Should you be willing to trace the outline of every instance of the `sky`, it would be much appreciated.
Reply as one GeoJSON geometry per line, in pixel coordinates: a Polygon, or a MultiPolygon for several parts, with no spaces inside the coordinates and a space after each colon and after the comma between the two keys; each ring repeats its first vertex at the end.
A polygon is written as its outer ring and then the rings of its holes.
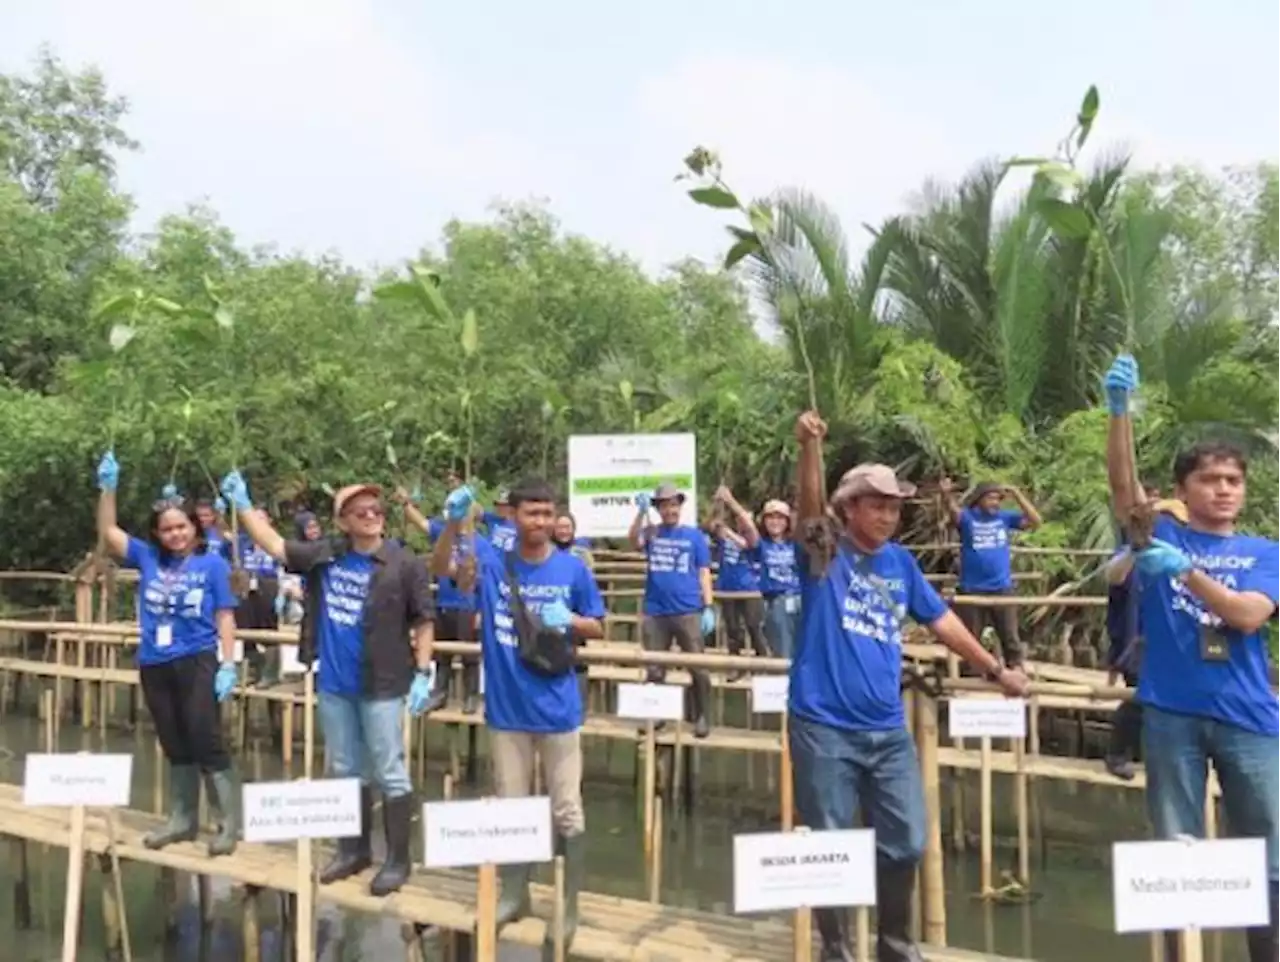
{"type": "Polygon", "coordinates": [[[865,246],[863,227],[903,210],[927,179],[954,181],[984,157],[1045,153],[1064,135],[1090,82],[1101,88],[1097,148],[1124,146],[1143,166],[1252,164],[1280,154],[1279,7],[1275,0],[1078,0],[1069,4],[1004,0],[646,0],[453,1],[393,0],[0,0],[0,72],[22,72],[43,43],[71,66],[96,65],[132,106],[125,126],[143,149],[122,159],[119,178],[137,202],[136,229],[196,202],[211,205],[244,244],[274,244],[283,252],[334,253],[362,267],[395,266],[438,240],[446,221],[488,219],[496,202],[545,202],[566,228],[629,253],[654,273],[685,256],[715,262],[727,247],[726,214],[694,206],[673,179],[689,149],[700,143],[721,153],[727,179],[743,196],[761,195],[783,185],[807,188],[836,208],[856,248],[865,246]]]}

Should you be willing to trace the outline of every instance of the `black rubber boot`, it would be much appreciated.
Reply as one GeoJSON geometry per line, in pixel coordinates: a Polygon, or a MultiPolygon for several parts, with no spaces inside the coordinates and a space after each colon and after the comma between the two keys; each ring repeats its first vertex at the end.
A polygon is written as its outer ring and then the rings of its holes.
{"type": "Polygon", "coordinates": [[[877,861],[877,962],[923,962],[923,958],[910,933],[910,918],[916,866],[912,863],[891,863],[877,861]]]}
{"type": "Polygon", "coordinates": [[[170,815],[165,825],[145,835],[143,839],[144,846],[150,849],[159,849],[175,842],[193,840],[197,837],[199,825],[200,772],[195,765],[170,766],[169,775],[170,801],[170,815]]]}
{"type": "Polygon", "coordinates": [[[436,667],[435,684],[424,711],[429,714],[445,706],[448,700],[453,669],[452,664],[452,657],[438,658],[435,663],[436,667]]]}
{"type": "Polygon", "coordinates": [[[847,909],[813,909],[812,914],[820,935],[821,945],[820,962],[855,962],[849,941],[847,909]]]}
{"type": "Polygon", "coordinates": [[[709,674],[704,670],[693,670],[691,674],[692,682],[690,689],[692,704],[694,727],[693,736],[699,739],[706,738],[710,732],[710,725],[709,716],[711,696],[711,686],[709,674]]]}
{"type": "Polygon", "coordinates": [[[499,929],[506,924],[527,916],[531,910],[529,886],[532,866],[528,864],[499,865],[497,872],[500,883],[500,889],[496,913],[496,927],[499,929]]]}
{"type": "Polygon", "coordinates": [[[215,820],[218,826],[215,836],[208,845],[208,853],[212,856],[230,855],[235,851],[241,830],[241,794],[239,781],[234,771],[229,768],[224,770],[205,774],[205,787],[211,810],[215,815],[215,820]]]}
{"type": "Polygon", "coordinates": [[[383,809],[384,830],[387,847],[386,859],[371,883],[370,891],[373,896],[385,896],[399,890],[408,880],[411,870],[411,859],[410,850],[414,797],[412,793],[394,798],[384,798],[383,809]]]}
{"type": "Polygon", "coordinates": [[[470,660],[464,661],[463,670],[463,687],[464,691],[463,710],[464,714],[475,714],[479,707],[479,664],[475,661],[470,660]]]}
{"type": "Polygon", "coordinates": [[[366,786],[362,786],[360,799],[361,811],[361,833],[359,837],[338,839],[337,852],[320,873],[319,884],[326,885],[342,880],[357,874],[372,865],[372,848],[371,843],[373,812],[373,801],[372,790],[366,786]]]}
{"type": "Polygon", "coordinates": [[[1280,954],[1280,941],[1277,934],[1278,900],[1278,888],[1276,882],[1271,882],[1269,891],[1270,921],[1269,925],[1246,929],[1246,939],[1250,962],[1275,962],[1280,954]]]}
{"type": "MultiPolygon", "coordinates": [[[[585,833],[569,837],[556,836],[555,853],[564,857],[564,939],[565,957],[568,958],[579,920],[579,895],[585,882],[585,833]]],[[[542,962],[554,962],[555,954],[554,935],[549,924],[542,951],[542,962]]]]}

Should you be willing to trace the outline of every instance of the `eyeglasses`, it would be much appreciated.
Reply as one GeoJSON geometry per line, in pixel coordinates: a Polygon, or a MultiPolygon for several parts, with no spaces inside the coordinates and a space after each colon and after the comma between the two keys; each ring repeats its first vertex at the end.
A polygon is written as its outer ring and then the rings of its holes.
{"type": "Polygon", "coordinates": [[[156,501],[152,503],[152,511],[158,514],[170,509],[185,510],[186,499],[183,496],[180,495],[168,498],[164,498],[156,501]]]}
{"type": "Polygon", "coordinates": [[[360,519],[381,519],[385,514],[383,507],[379,505],[373,505],[361,508],[353,508],[343,512],[343,514],[360,519]]]}

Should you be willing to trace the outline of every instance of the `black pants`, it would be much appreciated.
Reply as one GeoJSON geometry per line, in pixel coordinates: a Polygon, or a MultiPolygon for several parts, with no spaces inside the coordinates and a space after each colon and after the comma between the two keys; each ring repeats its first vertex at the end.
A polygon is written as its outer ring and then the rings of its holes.
{"type": "Polygon", "coordinates": [[[224,771],[231,765],[222,734],[219,709],[214,690],[214,677],[218,668],[218,657],[210,650],[169,662],[140,668],[141,687],[164,753],[172,766],[196,765],[204,772],[224,771]]]}
{"type": "MultiPolygon", "coordinates": [[[[256,580],[256,587],[250,590],[240,600],[235,612],[236,627],[240,629],[253,630],[274,630],[278,627],[275,606],[278,589],[277,579],[268,577],[250,576],[256,580]]],[[[246,657],[257,670],[265,659],[263,648],[259,643],[245,642],[244,647],[246,657]]]]}
{"type": "Polygon", "coordinates": [[[758,656],[767,656],[771,653],[763,632],[764,608],[763,598],[724,599],[720,604],[730,654],[739,654],[743,652],[748,638],[752,649],[758,656]]]}
{"type": "MultiPolygon", "coordinates": [[[[1022,664],[1023,658],[1023,648],[1019,635],[1017,608],[1013,606],[981,606],[961,605],[955,610],[965,626],[980,642],[983,631],[988,624],[993,627],[998,637],[1005,665],[1012,667],[1022,664]]],[[[1006,597],[1014,595],[1011,589],[1005,591],[985,593],[981,592],[959,592],[974,595],[988,594],[993,597],[1006,597]]]]}
{"type": "MultiPolygon", "coordinates": [[[[442,640],[469,641],[474,640],[474,612],[468,610],[452,609],[438,609],[436,613],[436,637],[442,640]]],[[[478,695],[479,687],[479,656],[462,656],[463,664],[463,681],[465,693],[478,695]]],[[[435,659],[437,670],[437,688],[447,688],[452,677],[454,655],[441,655],[435,659]]]]}
{"type": "MultiPolygon", "coordinates": [[[[1137,700],[1122,701],[1114,714],[1110,743],[1108,754],[1113,757],[1123,758],[1132,761],[1136,760],[1141,742],[1142,706],[1137,700]]],[[[1136,691],[1139,679],[1135,672],[1125,672],[1123,676],[1127,687],[1136,691]]]]}

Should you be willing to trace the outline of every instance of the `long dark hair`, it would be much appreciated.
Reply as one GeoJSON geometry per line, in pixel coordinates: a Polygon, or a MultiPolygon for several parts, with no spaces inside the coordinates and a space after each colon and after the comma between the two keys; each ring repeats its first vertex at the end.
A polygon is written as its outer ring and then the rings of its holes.
{"type": "Polygon", "coordinates": [[[148,524],[149,539],[156,547],[162,561],[171,560],[171,553],[164,547],[159,535],[159,521],[167,511],[176,510],[185,515],[195,530],[195,540],[191,554],[204,554],[207,549],[207,539],[196,511],[196,503],[180,497],[156,501],[152,506],[148,524]]]}

